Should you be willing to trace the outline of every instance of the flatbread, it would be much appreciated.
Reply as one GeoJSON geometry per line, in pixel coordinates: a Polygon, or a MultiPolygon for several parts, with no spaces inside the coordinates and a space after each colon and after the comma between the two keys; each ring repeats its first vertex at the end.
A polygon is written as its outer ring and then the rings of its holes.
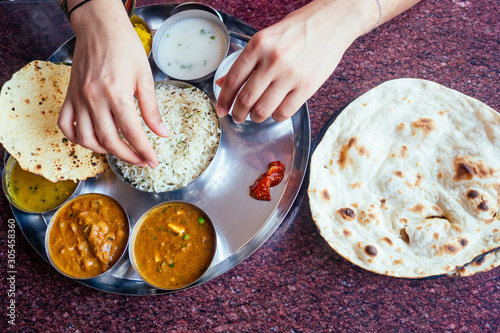
{"type": "Polygon", "coordinates": [[[448,274],[453,277],[466,277],[471,276],[475,274],[489,271],[499,266],[500,264],[500,250],[496,250],[489,253],[480,256],[471,263],[448,274]]]}
{"type": "Polygon", "coordinates": [[[42,176],[54,182],[61,180],[82,180],[96,175],[109,168],[104,155],[92,153],[92,151],[70,142],[63,134],[57,124],[58,115],[66,94],[70,75],[71,67],[43,61],[33,61],[14,74],[12,78],[2,86],[0,101],[0,141],[8,152],[15,158],[23,169],[42,176]]]}
{"type": "MultiPolygon", "coordinates": [[[[321,234],[335,251],[351,262],[370,271],[390,276],[414,278],[433,276],[454,272],[472,261],[477,257],[500,246],[500,116],[496,111],[479,101],[433,82],[415,79],[399,79],[386,82],[364,94],[345,108],[326,132],[311,158],[309,196],[312,216],[321,234]]],[[[498,260],[493,262],[487,269],[498,266],[498,260]]]]}

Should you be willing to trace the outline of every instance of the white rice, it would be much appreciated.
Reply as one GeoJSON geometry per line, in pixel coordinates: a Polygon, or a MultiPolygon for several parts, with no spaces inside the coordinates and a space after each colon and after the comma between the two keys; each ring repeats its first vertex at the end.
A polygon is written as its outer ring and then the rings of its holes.
{"type": "Polygon", "coordinates": [[[174,190],[185,186],[200,175],[208,166],[216,153],[220,138],[220,129],[219,120],[209,101],[208,96],[196,88],[181,88],[170,85],[163,84],[156,87],[159,110],[163,121],[170,132],[170,136],[166,138],[159,137],[150,130],[141,117],[142,126],[148,139],[157,153],[159,164],[155,169],[148,167],[138,167],[117,158],[117,164],[125,178],[131,181],[132,185],[141,190],[151,192],[162,192],[174,190]]]}

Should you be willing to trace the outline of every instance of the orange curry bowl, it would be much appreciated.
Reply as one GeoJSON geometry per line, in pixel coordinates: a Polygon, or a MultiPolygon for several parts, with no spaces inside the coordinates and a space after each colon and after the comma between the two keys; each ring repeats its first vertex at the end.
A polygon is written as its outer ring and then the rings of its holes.
{"type": "Polygon", "coordinates": [[[193,204],[181,201],[168,201],[160,204],[150,209],[138,220],[132,232],[128,251],[133,268],[142,279],[151,286],[165,290],[177,290],[191,286],[201,279],[212,263],[216,250],[216,234],[214,226],[207,214],[193,204]]]}
{"type": "Polygon", "coordinates": [[[50,262],[59,272],[68,277],[75,279],[90,279],[104,274],[112,269],[126,253],[130,231],[130,224],[128,216],[122,206],[114,199],[107,195],[95,193],[87,193],[74,198],[59,208],[52,218],[46,231],[45,242],[46,252],[50,262]]]}

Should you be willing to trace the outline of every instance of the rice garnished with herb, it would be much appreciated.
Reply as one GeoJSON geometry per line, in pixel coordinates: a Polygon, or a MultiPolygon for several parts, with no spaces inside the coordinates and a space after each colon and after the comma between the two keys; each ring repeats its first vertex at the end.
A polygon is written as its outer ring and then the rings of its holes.
{"type": "Polygon", "coordinates": [[[156,87],[156,93],[160,113],[163,121],[170,132],[170,136],[166,138],[159,137],[150,130],[141,117],[142,126],[158,157],[159,164],[155,169],[133,165],[117,158],[117,165],[120,169],[124,177],[131,181],[132,185],[141,190],[151,192],[162,192],[174,190],[185,186],[200,175],[208,166],[216,153],[220,138],[220,127],[219,120],[211,105],[207,95],[197,88],[180,88],[172,85],[162,84],[156,87]]]}

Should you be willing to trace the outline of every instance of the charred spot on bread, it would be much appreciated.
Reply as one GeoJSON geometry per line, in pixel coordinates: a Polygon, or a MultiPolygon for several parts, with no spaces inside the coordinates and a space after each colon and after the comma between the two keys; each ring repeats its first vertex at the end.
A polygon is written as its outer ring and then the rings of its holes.
{"type": "Polygon", "coordinates": [[[454,162],[455,174],[453,178],[454,181],[459,181],[470,180],[474,178],[478,178],[482,179],[492,177],[496,171],[490,167],[482,160],[475,161],[469,156],[458,156],[454,158],[454,162]]]}
{"type": "Polygon", "coordinates": [[[480,195],[478,191],[474,190],[469,190],[467,193],[467,197],[471,199],[473,199],[479,197],[479,195],[480,195]]]}
{"type": "Polygon", "coordinates": [[[364,247],[364,251],[368,256],[373,257],[377,256],[378,252],[376,248],[377,247],[375,247],[371,245],[368,245],[364,247]]]}
{"type": "Polygon", "coordinates": [[[451,254],[454,254],[458,252],[456,247],[450,244],[445,244],[443,247],[444,251],[451,254]]]}
{"type": "Polygon", "coordinates": [[[430,132],[434,131],[436,127],[435,122],[433,119],[427,118],[422,118],[412,123],[411,124],[412,127],[420,130],[423,132],[425,136],[429,134],[430,132]]]}
{"type": "Polygon", "coordinates": [[[485,201],[483,201],[478,205],[478,209],[482,210],[483,211],[488,211],[489,209],[489,208],[485,201]]]}
{"type": "Polygon", "coordinates": [[[347,208],[342,208],[337,211],[342,217],[343,219],[347,220],[352,221],[356,219],[356,214],[352,208],[346,207],[347,208]]]}
{"type": "Polygon", "coordinates": [[[409,210],[411,211],[418,214],[423,212],[425,207],[421,204],[418,204],[416,205],[412,208],[409,210]]]}
{"type": "Polygon", "coordinates": [[[345,169],[348,165],[354,164],[350,156],[349,155],[349,150],[353,147],[354,147],[357,141],[357,137],[353,137],[348,140],[348,141],[341,149],[339,155],[338,163],[341,169],[345,169]]]}
{"type": "Polygon", "coordinates": [[[393,244],[392,240],[388,237],[383,237],[381,240],[385,242],[389,245],[392,246],[393,244]]]}
{"type": "Polygon", "coordinates": [[[325,190],[321,191],[320,196],[321,194],[321,199],[325,202],[330,202],[331,198],[331,197],[327,189],[323,189],[325,190]]]}

